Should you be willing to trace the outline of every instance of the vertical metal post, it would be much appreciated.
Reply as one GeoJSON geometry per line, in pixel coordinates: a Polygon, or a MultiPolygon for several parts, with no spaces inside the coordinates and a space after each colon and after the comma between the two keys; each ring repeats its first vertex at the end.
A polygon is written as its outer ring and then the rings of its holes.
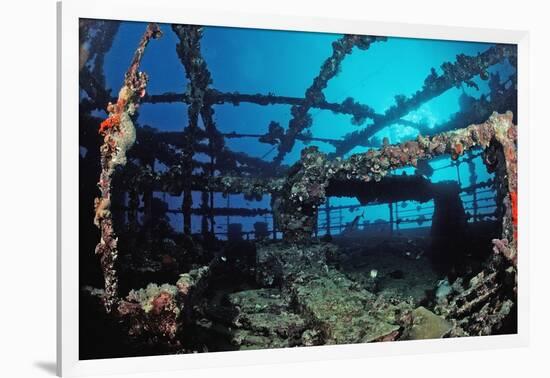
{"type": "Polygon", "coordinates": [[[314,235],[316,239],[318,236],[318,232],[319,216],[319,212],[317,211],[315,224],[314,229],[314,235]]]}
{"type": "Polygon", "coordinates": [[[474,189],[473,196],[473,216],[474,222],[477,222],[478,218],[478,212],[477,193],[477,189],[474,189]]]}
{"type": "Polygon", "coordinates": [[[461,179],[460,175],[460,171],[459,167],[460,165],[460,161],[458,160],[456,160],[455,164],[456,166],[457,178],[459,186],[460,187],[462,187],[461,179]]]}
{"type": "MultiPolygon", "coordinates": [[[[226,217],[226,229],[227,239],[229,235],[229,230],[230,218],[229,211],[228,214],[226,217]]],[[[230,194],[227,194],[226,205],[226,206],[229,210],[230,206],[230,194]]]]}
{"type": "Polygon", "coordinates": [[[390,201],[388,204],[389,208],[390,218],[390,236],[393,236],[394,224],[394,217],[393,202],[390,201]]]}
{"type": "Polygon", "coordinates": [[[342,209],[340,206],[339,211],[339,231],[340,235],[342,233],[343,219],[342,213],[342,209]]]}
{"type": "Polygon", "coordinates": [[[207,215],[209,211],[208,200],[209,202],[209,196],[208,192],[202,190],[201,195],[201,208],[202,212],[201,225],[201,232],[203,235],[207,234],[208,230],[208,217],[207,215]]]}
{"type": "MultiPolygon", "coordinates": [[[[146,243],[149,249],[151,247],[152,229],[152,214],[153,192],[153,187],[148,185],[145,189],[143,194],[144,214],[143,222],[144,226],[145,236],[146,243]]],[[[154,158],[152,159],[147,159],[150,160],[144,163],[149,166],[151,171],[154,175],[155,170],[154,163],[154,158]]]]}
{"type": "Polygon", "coordinates": [[[399,208],[399,204],[400,203],[396,202],[395,207],[395,223],[396,227],[395,228],[396,231],[399,231],[400,228],[399,223],[399,214],[398,210],[399,208]]]}
{"type": "Polygon", "coordinates": [[[326,209],[325,214],[326,212],[326,235],[331,235],[331,223],[330,204],[330,200],[327,196],[325,207],[326,209]]]}
{"type": "Polygon", "coordinates": [[[190,190],[184,189],[182,199],[183,226],[183,233],[187,235],[191,235],[191,217],[192,197],[192,193],[190,190]]]}
{"type": "Polygon", "coordinates": [[[273,240],[277,240],[277,232],[276,227],[275,216],[276,215],[272,214],[272,224],[273,222],[272,226],[273,230],[272,229],[273,236],[273,240]]]}
{"type": "MultiPolygon", "coordinates": [[[[211,233],[214,237],[214,228],[215,224],[214,217],[214,193],[215,192],[211,191],[209,192],[210,200],[209,212],[210,230],[211,233]]],[[[211,178],[214,176],[215,167],[215,163],[214,154],[210,155],[210,170],[209,174],[211,178]]]]}
{"type": "Polygon", "coordinates": [[[215,231],[214,228],[215,224],[214,217],[214,192],[211,191],[210,194],[210,217],[209,215],[210,221],[210,231],[213,236],[215,231]]]}

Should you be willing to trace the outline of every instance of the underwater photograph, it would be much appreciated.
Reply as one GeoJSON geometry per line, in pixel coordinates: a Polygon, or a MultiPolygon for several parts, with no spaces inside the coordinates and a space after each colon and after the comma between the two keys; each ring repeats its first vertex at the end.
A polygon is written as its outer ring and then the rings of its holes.
{"type": "Polygon", "coordinates": [[[381,342],[517,334],[518,187],[517,178],[517,46],[510,44],[259,29],[87,19],[79,19],[79,351],[80,360],[381,342]]]}

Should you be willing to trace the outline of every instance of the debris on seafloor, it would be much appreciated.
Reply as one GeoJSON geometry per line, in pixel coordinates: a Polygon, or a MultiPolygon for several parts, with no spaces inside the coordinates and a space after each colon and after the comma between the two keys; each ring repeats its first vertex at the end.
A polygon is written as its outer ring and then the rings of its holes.
{"type": "Polygon", "coordinates": [[[435,314],[422,306],[415,309],[411,314],[412,320],[412,324],[405,338],[413,340],[441,338],[447,334],[451,330],[452,326],[450,322],[443,318],[435,314]]]}
{"type": "MultiPolygon", "coordinates": [[[[331,102],[324,91],[346,66],[346,57],[363,51],[373,60],[381,49],[392,45],[392,37],[347,35],[335,37],[328,55],[302,97],[258,93],[224,92],[216,88],[220,68],[207,65],[207,59],[217,59],[206,36],[213,29],[196,25],[172,25],[166,29],[176,40],[174,59],[184,70],[176,80],[166,74],[166,81],[187,83],[184,92],[146,93],[149,76],[139,71],[140,65],[160,76],[155,64],[165,58],[159,43],[149,61],[142,59],[149,41],[160,36],[159,25],[147,24],[116,99],[106,85],[110,50],[120,49],[117,31],[128,26],[125,22],[80,20],[80,100],[80,191],[81,359],[427,339],[517,333],[518,214],[516,48],[492,43],[476,55],[458,54],[455,62],[444,62],[439,70],[432,68],[421,89],[409,96],[401,95],[382,113],[348,95],[340,102],[331,102]],[[244,125],[245,133],[226,130],[242,120],[227,122],[227,107],[242,104],[241,110],[275,104],[291,111],[287,126],[274,120],[263,125],[244,125]],[[464,88],[446,122],[435,122],[423,106],[454,87],[464,88]],[[354,131],[332,137],[317,134],[316,117],[321,112],[345,118],[354,131]],[[156,104],[171,104],[186,110],[185,126],[161,128],[168,107],[154,117],[156,104]],[[232,140],[255,138],[268,152],[246,143],[245,153],[235,149],[232,140]],[[139,104],[147,104],[143,118],[138,115],[139,104]],[[510,67],[510,76],[503,78],[503,66],[510,67]],[[96,115],[107,106],[105,120],[96,115]],[[460,165],[467,165],[468,179],[460,165]]],[[[247,69],[250,80],[256,71],[247,69]]]]}

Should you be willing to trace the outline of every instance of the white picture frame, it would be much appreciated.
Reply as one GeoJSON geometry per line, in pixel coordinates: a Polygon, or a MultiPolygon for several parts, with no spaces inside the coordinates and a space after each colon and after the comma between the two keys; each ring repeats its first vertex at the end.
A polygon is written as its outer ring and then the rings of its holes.
{"type": "Polygon", "coordinates": [[[79,18],[88,18],[237,27],[320,32],[381,35],[387,36],[518,44],[518,122],[519,136],[518,159],[518,184],[521,189],[527,187],[529,180],[529,112],[528,105],[529,61],[529,36],[525,31],[483,29],[364,21],[290,16],[274,14],[235,12],[213,12],[187,8],[165,0],[74,1],[58,3],[58,154],[58,227],[57,288],[58,292],[57,341],[57,371],[60,376],[77,376],[99,374],[142,373],[157,371],[170,371],[208,367],[238,366],[256,364],[318,360],[358,358],[369,356],[383,356],[416,353],[431,353],[524,346],[528,344],[529,290],[529,227],[528,220],[529,198],[519,190],[519,227],[520,231],[518,269],[518,333],[514,335],[473,337],[438,340],[412,341],[231,352],[217,352],[200,354],[121,358],[80,361],[78,353],[78,301],[78,200],[78,22],[79,18]]]}

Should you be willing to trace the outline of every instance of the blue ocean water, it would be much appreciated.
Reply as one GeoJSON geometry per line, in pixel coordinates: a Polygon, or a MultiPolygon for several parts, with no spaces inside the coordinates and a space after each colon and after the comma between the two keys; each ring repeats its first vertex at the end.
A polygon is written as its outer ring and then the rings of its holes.
{"type": "MultiPolygon", "coordinates": [[[[218,27],[204,27],[201,42],[201,51],[211,73],[213,81],[211,87],[224,92],[258,93],[302,97],[325,60],[332,52],[331,43],[342,36],[337,34],[297,32],[218,27]]],[[[340,102],[349,97],[360,103],[367,104],[381,114],[395,103],[395,95],[409,96],[421,88],[432,67],[441,74],[441,63],[454,62],[457,54],[474,55],[490,48],[493,44],[391,37],[385,42],[374,43],[367,51],[356,49],[344,59],[339,74],[330,80],[324,94],[328,102],[340,102]]],[[[178,41],[170,26],[161,24],[163,38],[150,42],[140,68],[150,76],[147,93],[185,92],[187,83],[183,66],[177,56],[175,47],[178,41]]],[[[227,103],[214,106],[216,127],[223,133],[267,133],[269,122],[276,121],[286,128],[291,117],[290,105],[273,105],[263,106],[247,103],[236,106],[227,103]]],[[[147,24],[136,22],[122,22],[112,47],[105,57],[104,67],[107,87],[116,92],[123,82],[125,72],[147,24]]],[[[406,116],[405,120],[427,123],[437,131],[437,126],[448,120],[451,115],[459,110],[459,98],[464,93],[476,98],[489,92],[488,83],[476,77],[477,89],[466,86],[450,89],[406,116]]],[[[181,131],[188,124],[186,103],[150,104],[141,104],[137,125],[147,125],[163,131],[181,131]]],[[[351,116],[333,113],[327,110],[311,109],[310,113],[313,120],[311,131],[314,137],[338,139],[359,128],[351,123],[351,116]]],[[[345,224],[363,213],[362,222],[388,221],[390,216],[388,204],[372,204],[360,207],[356,198],[335,198],[330,201],[331,206],[352,205],[357,206],[331,215],[334,223],[345,224]]],[[[460,164],[458,170],[447,157],[430,163],[434,171],[431,181],[456,180],[463,187],[470,185],[468,164],[460,164]]],[[[257,138],[226,138],[226,145],[233,150],[271,161],[278,151],[272,145],[260,143],[257,138]]],[[[421,223],[403,223],[401,227],[429,227],[434,201],[421,204],[408,201],[396,205],[404,217],[416,218],[423,214],[427,220],[421,223]]],[[[242,195],[231,195],[229,201],[220,194],[215,194],[214,207],[240,207],[266,208],[270,206],[269,195],[260,201],[246,201],[242,195]]],[[[379,132],[376,137],[387,137],[392,144],[415,138],[418,132],[409,126],[397,123],[379,132]]],[[[230,217],[230,223],[243,223],[243,231],[252,231],[254,222],[265,221],[272,227],[271,217],[230,217]]],[[[283,164],[290,165],[298,159],[305,144],[298,140],[291,152],[285,156],[283,164]]],[[[477,182],[491,178],[479,157],[474,160],[477,182]]],[[[507,62],[489,68],[489,73],[499,72],[502,78],[509,76],[515,69],[507,62]]],[[[492,212],[495,202],[491,190],[479,194],[478,198],[488,198],[477,203],[488,206],[482,211],[492,212]]],[[[178,209],[181,205],[181,197],[170,196],[164,193],[154,194],[168,202],[169,208],[178,209]]],[[[307,145],[317,145],[322,152],[334,152],[334,147],[327,143],[311,141],[307,145]]],[[[226,232],[227,217],[216,217],[216,232],[226,232]]],[[[171,223],[176,230],[182,230],[182,215],[171,214],[171,223]]],[[[199,232],[201,223],[199,216],[194,216],[192,232],[199,232]]],[[[356,147],[346,155],[366,151],[368,147],[356,147]]],[[[194,207],[200,206],[200,192],[194,194],[194,207]]],[[[394,173],[414,174],[414,168],[408,168],[394,173]]],[[[325,217],[324,212],[319,218],[321,236],[325,217]]],[[[472,195],[463,195],[466,210],[472,195]]]]}

